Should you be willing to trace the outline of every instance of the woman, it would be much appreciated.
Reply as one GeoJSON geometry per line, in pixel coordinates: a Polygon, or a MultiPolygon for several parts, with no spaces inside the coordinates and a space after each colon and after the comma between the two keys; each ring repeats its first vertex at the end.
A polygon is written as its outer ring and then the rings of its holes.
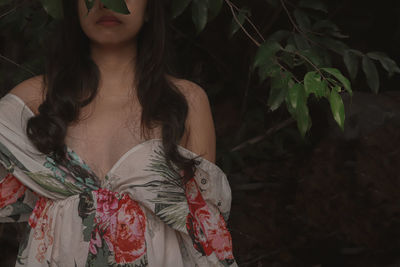
{"type": "Polygon", "coordinates": [[[188,81],[175,78],[168,73],[166,63],[166,17],[167,1],[149,0],[125,0],[131,14],[125,15],[110,11],[98,0],[88,9],[84,0],[64,0],[64,17],[55,46],[48,48],[45,75],[32,78],[20,84],[0,100],[0,161],[8,174],[0,181],[0,222],[28,221],[26,238],[19,250],[17,266],[151,266],[159,267],[200,266],[237,266],[232,253],[231,237],[225,223],[230,210],[231,192],[225,175],[215,164],[215,138],[214,127],[207,96],[200,87],[188,81]]]}

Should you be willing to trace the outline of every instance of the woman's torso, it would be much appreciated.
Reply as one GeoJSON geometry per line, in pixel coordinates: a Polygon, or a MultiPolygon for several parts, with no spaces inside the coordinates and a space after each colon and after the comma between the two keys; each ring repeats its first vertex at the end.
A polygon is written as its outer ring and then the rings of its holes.
{"type": "MultiPolygon", "coordinates": [[[[65,142],[66,146],[78,154],[98,177],[102,179],[122,156],[133,147],[150,139],[162,139],[162,130],[160,125],[156,125],[153,129],[149,129],[148,136],[141,136],[141,106],[136,97],[128,96],[110,96],[104,97],[98,94],[93,101],[81,109],[79,117],[77,121],[68,126],[65,142]]],[[[44,92],[41,75],[30,79],[29,90],[24,88],[10,92],[21,98],[34,113],[38,115],[38,108],[44,99],[44,92]]],[[[179,144],[180,146],[186,147],[188,135],[186,130],[179,144]]]]}

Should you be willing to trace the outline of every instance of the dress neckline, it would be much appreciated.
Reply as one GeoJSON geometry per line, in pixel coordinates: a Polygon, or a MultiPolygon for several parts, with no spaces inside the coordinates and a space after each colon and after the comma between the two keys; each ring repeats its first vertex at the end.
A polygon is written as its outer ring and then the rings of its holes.
{"type": "Polygon", "coordinates": [[[110,169],[105,175],[105,176],[100,178],[86,162],[82,159],[78,153],[77,153],[72,149],[66,145],[65,146],[67,150],[67,152],[74,155],[83,165],[87,166],[88,170],[94,175],[95,175],[98,180],[102,183],[107,180],[107,176],[108,178],[119,166],[124,160],[143,146],[147,144],[147,143],[151,143],[157,141],[162,141],[162,139],[156,138],[152,139],[150,139],[137,144],[132,147],[127,151],[120,156],[118,160],[114,163],[110,169]]]}
{"type": "MultiPolygon", "coordinates": [[[[67,151],[67,153],[73,154],[92,174],[96,176],[97,179],[102,183],[104,179],[105,181],[109,175],[130,155],[137,150],[146,144],[149,143],[156,141],[162,141],[162,139],[158,138],[152,138],[154,139],[149,139],[135,145],[121,155],[111,167],[109,171],[106,172],[104,176],[100,177],[99,175],[95,173],[92,167],[88,165],[86,161],[77,153],[70,147],[66,144],[65,143],[65,148],[67,151]]],[[[29,114],[30,116],[31,117],[36,115],[30,107],[18,96],[14,94],[10,93],[7,94],[9,95],[19,102],[29,114]]]]}
{"type": "MultiPolygon", "coordinates": [[[[120,156],[118,160],[114,163],[110,169],[105,175],[106,176],[100,178],[87,163],[83,160],[79,154],[78,154],[71,148],[65,144],[66,150],[71,153],[81,162],[88,168],[90,172],[96,176],[99,180],[102,183],[106,182],[106,178],[112,174],[122,163],[125,159],[145,145],[150,144],[154,142],[158,142],[162,143],[162,139],[158,138],[152,138],[137,144],[132,147],[127,151],[120,156]]],[[[182,150],[188,152],[190,155],[200,159],[207,164],[221,172],[224,172],[216,164],[212,162],[192,151],[178,144],[177,147],[182,150]]],[[[31,109],[20,97],[16,95],[11,93],[7,93],[4,97],[9,95],[11,97],[23,106],[23,110],[25,110],[29,113],[30,117],[35,116],[35,113],[31,109]]]]}

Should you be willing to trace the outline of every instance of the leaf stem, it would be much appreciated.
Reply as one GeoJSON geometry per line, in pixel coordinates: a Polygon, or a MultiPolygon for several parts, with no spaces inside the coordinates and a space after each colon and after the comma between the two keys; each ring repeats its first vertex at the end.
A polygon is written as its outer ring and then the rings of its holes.
{"type": "Polygon", "coordinates": [[[10,14],[15,11],[18,7],[22,6],[26,1],[23,1],[21,2],[15,6],[11,9],[0,15],[0,19],[1,19],[6,16],[10,14]]]}
{"type": "Polygon", "coordinates": [[[0,55],[0,59],[4,59],[3,60],[8,62],[26,71],[27,72],[28,72],[33,75],[37,75],[34,72],[23,66],[8,58],[1,54],[0,55]]]}
{"type": "MultiPolygon", "coordinates": [[[[262,45],[248,32],[240,22],[238,18],[234,9],[235,7],[233,3],[229,0],[225,0],[230,9],[234,19],[238,24],[243,31],[253,42],[254,43],[259,47],[262,45]]],[[[264,39],[263,37],[262,39],[264,39]]]]}
{"type": "Polygon", "coordinates": [[[280,130],[281,129],[286,127],[290,125],[296,121],[292,118],[290,118],[269,129],[263,134],[259,135],[248,140],[238,145],[231,149],[231,152],[237,151],[242,149],[250,145],[257,143],[261,141],[267,137],[280,130]]]}
{"type": "MultiPolygon", "coordinates": [[[[259,30],[254,23],[250,20],[248,16],[245,15],[245,18],[256,32],[262,41],[265,41],[265,39],[259,30]]],[[[233,7],[238,11],[240,11],[240,9],[233,3],[229,0],[227,0],[232,6],[233,7]]],[[[229,6],[229,3],[228,4],[229,6]]]]}

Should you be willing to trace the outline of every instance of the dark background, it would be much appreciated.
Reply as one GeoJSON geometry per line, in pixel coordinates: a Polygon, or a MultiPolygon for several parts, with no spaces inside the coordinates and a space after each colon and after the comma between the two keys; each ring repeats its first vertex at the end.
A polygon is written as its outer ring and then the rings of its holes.
{"type": "MultiPolygon", "coordinates": [[[[269,112],[266,103],[268,95],[265,84],[260,84],[256,74],[249,74],[248,69],[256,51],[255,45],[243,34],[239,33],[230,41],[225,33],[230,23],[230,11],[226,7],[222,15],[208,25],[206,31],[197,37],[191,34],[190,24],[186,28],[178,22],[185,21],[185,16],[177,20],[176,27],[186,35],[177,34],[180,53],[180,60],[186,75],[203,86],[209,94],[212,102],[218,138],[218,164],[228,172],[233,192],[232,212],[229,224],[233,239],[234,250],[240,266],[395,266],[400,263],[399,248],[400,211],[399,206],[400,122],[400,74],[389,78],[386,72],[379,68],[381,86],[379,95],[372,94],[362,74],[351,84],[356,92],[352,100],[346,99],[347,124],[345,133],[341,133],[338,126],[332,121],[327,101],[309,103],[314,124],[305,140],[300,139],[295,123],[283,128],[259,142],[236,153],[229,152],[235,145],[278,127],[289,117],[286,111],[281,109],[273,113],[269,112]],[[243,123],[248,127],[242,133],[239,129],[243,129],[243,123]]],[[[400,3],[396,1],[354,1],[324,1],[329,7],[329,18],[335,22],[349,38],[345,41],[349,46],[363,52],[382,51],[400,63],[400,3]]],[[[291,27],[285,13],[272,8],[264,1],[242,1],[243,5],[251,6],[253,20],[265,37],[279,29],[291,27]]],[[[347,75],[342,59],[338,56],[333,62],[347,75]]]]}

